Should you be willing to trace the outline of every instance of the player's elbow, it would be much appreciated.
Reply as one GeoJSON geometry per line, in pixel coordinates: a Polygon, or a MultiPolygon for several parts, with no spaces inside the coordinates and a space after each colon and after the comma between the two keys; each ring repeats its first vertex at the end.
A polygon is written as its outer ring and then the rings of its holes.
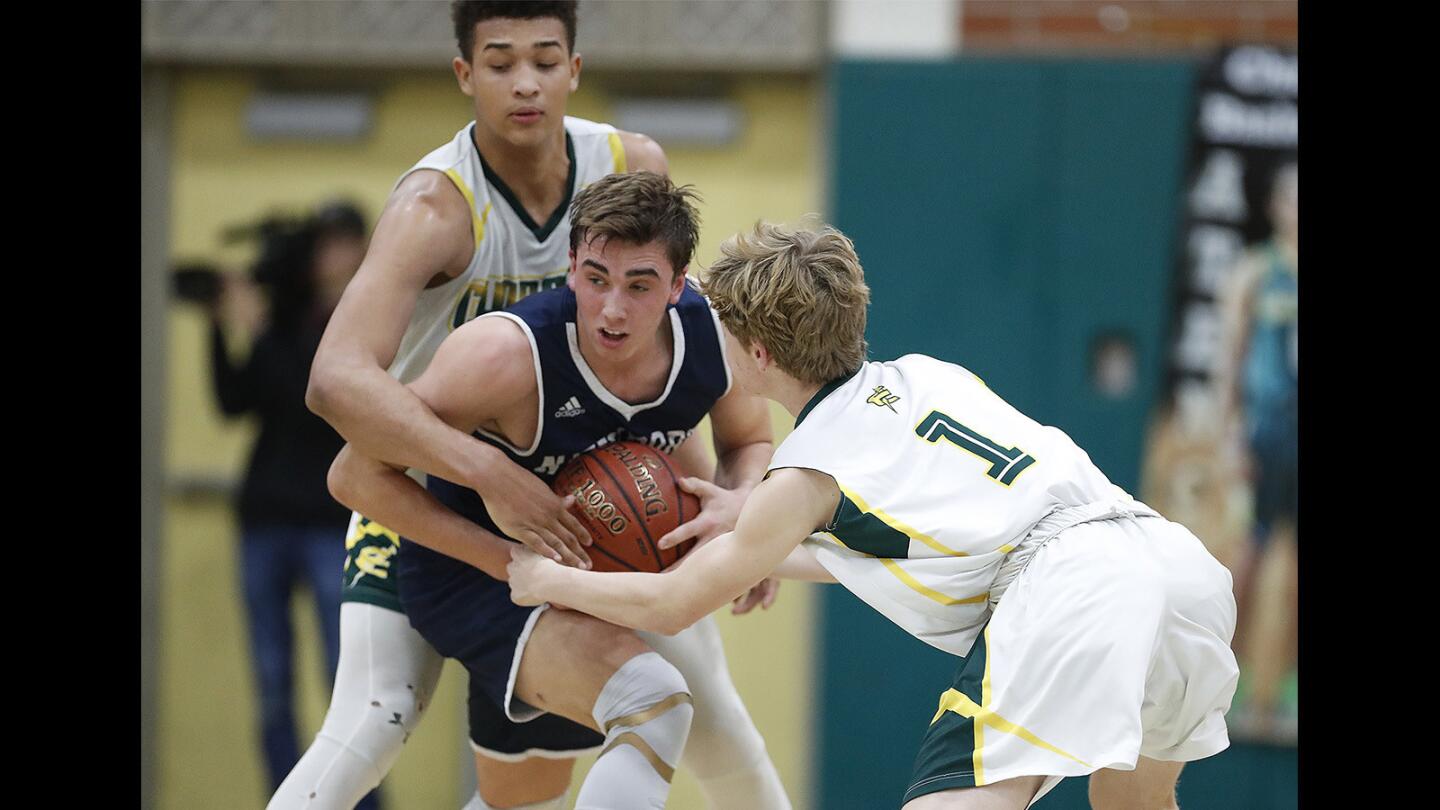
{"type": "Polygon", "coordinates": [[[674,636],[700,621],[706,614],[697,610],[693,606],[672,602],[668,605],[664,606],[657,604],[647,612],[653,619],[655,627],[644,629],[667,636],[674,636]]]}
{"type": "Polygon", "coordinates": [[[332,463],[327,474],[327,487],[332,497],[339,503],[352,509],[357,508],[353,505],[354,493],[353,453],[348,443],[340,451],[332,463]]]}
{"type": "Polygon", "coordinates": [[[305,406],[313,413],[329,421],[333,415],[334,403],[342,399],[336,394],[340,383],[339,375],[335,374],[329,365],[320,363],[317,358],[311,369],[305,394],[305,406]]]}
{"type": "Polygon", "coordinates": [[[676,617],[666,615],[655,617],[652,627],[640,629],[666,636],[674,636],[690,626],[694,622],[685,622],[676,617]]]}

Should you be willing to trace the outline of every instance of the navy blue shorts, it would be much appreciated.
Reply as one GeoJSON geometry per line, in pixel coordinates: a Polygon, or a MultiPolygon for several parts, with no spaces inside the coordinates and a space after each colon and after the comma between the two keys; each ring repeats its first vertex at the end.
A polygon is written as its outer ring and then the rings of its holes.
{"type": "Polygon", "coordinates": [[[404,553],[393,557],[399,566],[399,598],[411,625],[442,655],[462,662],[469,675],[469,711],[471,743],[477,748],[504,759],[536,754],[567,755],[583,753],[597,748],[604,742],[601,734],[560,716],[543,713],[508,694],[519,648],[540,608],[516,606],[510,599],[508,584],[491,577],[476,568],[412,542],[404,542],[404,553]]]}

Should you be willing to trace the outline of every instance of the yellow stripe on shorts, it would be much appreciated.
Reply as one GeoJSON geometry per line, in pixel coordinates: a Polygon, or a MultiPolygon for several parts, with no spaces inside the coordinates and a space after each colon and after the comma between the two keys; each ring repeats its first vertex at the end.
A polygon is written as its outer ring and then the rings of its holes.
{"type": "MultiPolygon", "coordinates": [[[[932,724],[948,711],[973,720],[976,728],[976,749],[974,755],[977,786],[982,783],[981,745],[983,741],[980,730],[982,726],[988,726],[1002,732],[1014,735],[1035,746],[1064,757],[1087,767],[1094,767],[1065,751],[1041,739],[1032,732],[1000,716],[991,709],[976,704],[972,699],[952,687],[942,694],[937,712],[932,720],[932,724]]],[[[988,682],[988,661],[986,677],[988,682]]]]}

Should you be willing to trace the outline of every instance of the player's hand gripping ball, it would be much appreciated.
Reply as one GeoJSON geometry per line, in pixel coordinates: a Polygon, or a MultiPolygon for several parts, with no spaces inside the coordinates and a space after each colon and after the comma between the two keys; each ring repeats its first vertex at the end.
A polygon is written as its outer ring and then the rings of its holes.
{"type": "Polygon", "coordinates": [[[576,496],[570,511],[584,524],[595,544],[588,549],[595,571],[659,573],[674,563],[694,546],[693,539],[670,549],[658,549],[657,540],[700,513],[700,499],[681,489],[677,481],[681,477],[665,453],[638,442],[624,441],[609,444],[576,457],[563,467],[551,486],[557,494],[576,496]]]}

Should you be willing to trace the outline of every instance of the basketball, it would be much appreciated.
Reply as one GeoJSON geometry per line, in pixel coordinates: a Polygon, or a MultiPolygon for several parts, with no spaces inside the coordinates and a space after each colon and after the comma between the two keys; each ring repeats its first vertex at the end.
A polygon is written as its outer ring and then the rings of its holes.
{"type": "Polygon", "coordinates": [[[679,487],[680,474],[665,453],[638,442],[624,441],[606,445],[576,457],[563,467],[551,486],[558,495],[575,495],[571,510],[587,529],[595,543],[587,549],[595,571],[643,572],[657,573],[670,566],[694,546],[693,539],[670,549],[659,549],[657,543],[664,535],[700,513],[699,499],[679,487]]]}

